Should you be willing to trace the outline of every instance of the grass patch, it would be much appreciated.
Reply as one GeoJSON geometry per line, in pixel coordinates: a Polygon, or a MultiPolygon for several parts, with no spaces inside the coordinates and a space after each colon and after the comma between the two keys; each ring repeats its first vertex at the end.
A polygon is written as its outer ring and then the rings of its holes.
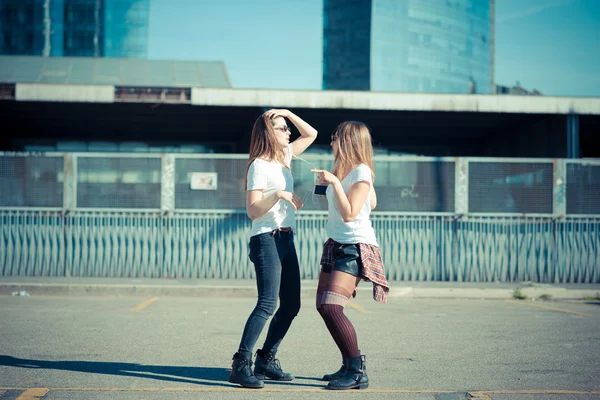
{"type": "Polygon", "coordinates": [[[591,301],[600,301],[600,293],[596,293],[596,296],[592,296],[584,298],[584,300],[591,301]]]}
{"type": "Polygon", "coordinates": [[[552,296],[553,295],[547,294],[543,294],[539,296],[539,299],[544,301],[548,301],[551,300],[552,296]]]}
{"type": "Polygon", "coordinates": [[[523,294],[522,293],[519,288],[515,288],[513,292],[513,298],[516,299],[522,300],[527,299],[527,296],[523,294]]]}

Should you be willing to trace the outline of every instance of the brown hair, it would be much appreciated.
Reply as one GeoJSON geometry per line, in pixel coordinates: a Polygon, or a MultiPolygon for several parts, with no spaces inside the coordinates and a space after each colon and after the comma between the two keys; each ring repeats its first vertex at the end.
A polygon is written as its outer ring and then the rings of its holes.
{"type": "Polygon", "coordinates": [[[373,182],[375,178],[373,163],[373,151],[371,134],[367,125],[359,121],[345,121],[338,125],[332,137],[338,141],[338,150],[334,161],[334,165],[332,173],[341,180],[346,176],[341,174],[347,174],[354,168],[361,164],[367,165],[371,171],[373,182]]]}
{"type": "Polygon", "coordinates": [[[249,159],[246,168],[246,172],[244,182],[244,190],[247,190],[247,176],[249,168],[253,161],[257,158],[262,158],[270,162],[277,161],[285,165],[285,152],[277,148],[277,141],[273,126],[273,118],[269,119],[264,112],[263,114],[256,119],[252,130],[250,142],[249,159]]]}

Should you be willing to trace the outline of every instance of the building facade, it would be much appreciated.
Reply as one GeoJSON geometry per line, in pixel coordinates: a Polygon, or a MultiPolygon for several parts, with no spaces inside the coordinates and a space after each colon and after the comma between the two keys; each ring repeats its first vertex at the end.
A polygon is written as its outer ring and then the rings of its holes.
{"type": "Polygon", "coordinates": [[[150,0],[0,0],[0,55],[67,56],[141,58],[147,58],[147,43],[150,0]]]}
{"type": "Polygon", "coordinates": [[[493,93],[494,84],[494,0],[324,0],[323,57],[323,89],[334,90],[364,90],[394,92],[456,93],[493,93]]]}

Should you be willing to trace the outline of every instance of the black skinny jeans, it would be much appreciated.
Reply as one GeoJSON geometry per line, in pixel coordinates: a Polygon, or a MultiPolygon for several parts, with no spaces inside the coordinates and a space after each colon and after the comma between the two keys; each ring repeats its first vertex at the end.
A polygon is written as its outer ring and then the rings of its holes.
{"type": "Polygon", "coordinates": [[[277,231],[255,235],[250,238],[250,258],[255,267],[258,293],[258,301],[246,323],[238,352],[247,359],[251,359],[254,347],[269,317],[273,315],[262,351],[275,353],[288,330],[293,320],[300,310],[300,275],[298,258],[294,244],[294,231],[277,231]],[[275,313],[278,296],[280,303],[279,309],[275,313]]]}

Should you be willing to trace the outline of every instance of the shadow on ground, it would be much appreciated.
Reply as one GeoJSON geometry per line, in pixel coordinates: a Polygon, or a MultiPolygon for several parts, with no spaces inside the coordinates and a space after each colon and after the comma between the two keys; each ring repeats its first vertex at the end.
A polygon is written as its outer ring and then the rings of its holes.
{"type": "MultiPolygon", "coordinates": [[[[194,384],[198,385],[232,387],[239,387],[227,382],[230,370],[229,368],[150,365],[131,363],[84,361],[69,360],[61,361],[55,361],[28,359],[23,359],[5,355],[0,355],[0,366],[37,369],[48,369],[111,375],[144,378],[164,381],[194,384]]],[[[322,385],[304,384],[289,382],[277,382],[275,383],[296,386],[308,386],[313,387],[322,385]]]]}

